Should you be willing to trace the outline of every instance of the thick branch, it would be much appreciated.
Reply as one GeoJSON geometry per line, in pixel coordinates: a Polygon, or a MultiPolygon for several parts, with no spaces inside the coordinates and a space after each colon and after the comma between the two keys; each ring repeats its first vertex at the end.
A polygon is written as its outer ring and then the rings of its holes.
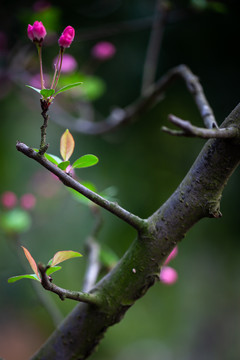
{"type": "Polygon", "coordinates": [[[93,294],[83,292],[73,291],[67,290],[60,287],[51,282],[50,278],[46,273],[47,268],[42,265],[43,264],[38,264],[38,268],[41,275],[41,283],[44,288],[45,289],[58,295],[59,297],[62,301],[66,299],[66,298],[80,302],[89,303],[87,304],[94,305],[99,305],[99,301],[97,297],[93,294]]]}
{"type": "Polygon", "coordinates": [[[68,174],[63,171],[38,153],[23,143],[19,142],[16,145],[17,150],[41,164],[44,167],[54,174],[61,180],[64,185],[73,189],[80,193],[96,204],[107,210],[126,222],[140,232],[145,226],[144,220],[133,214],[129,212],[120,206],[115,202],[111,202],[90,190],[75,180],[68,174]]]}
{"type": "MultiPolygon", "coordinates": [[[[143,296],[146,292],[159,278],[160,267],[171,251],[193,225],[203,217],[220,217],[219,206],[222,192],[229,178],[240,162],[240,138],[233,139],[213,139],[208,141],[187,175],[168,201],[153,214],[147,221],[148,227],[141,233],[114,269],[97,284],[92,291],[100,297],[102,306],[94,308],[86,304],[79,304],[38,353],[31,360],[49,359],[77,359],[82,360],[88,357],[102,338],[104,333],[108,327],[120,321],[127,310],[138,299],[143,296]]],[[[222,126],[227,127],[235,126],[240,129],[240,103],[228,117],[222,126]]]]}
{"type": "Polygon", "coordinates": [[[67,121],[62,119],[54,118],[54,121],[77,132],[94,135],[103,134],[116,129],[119,127],[132,121],[139,115],[148,110],[156,103],[160,101],[160,98],[169,85],[179,77],[183,79],[196,104],[205,125],[209,129],[218,127],[211,108],[204,94],[202,87],[199,82],[198,78],[194,75],[188,67],[184,65],[179,65],[168,72],[163,76],[153,85],[146,89],[143,97],[137,100],[123,109],[115,108],[105,120],[96,122],[92,122],[85,119],[75,119],[75,122],[70,123],[67,121]]]}

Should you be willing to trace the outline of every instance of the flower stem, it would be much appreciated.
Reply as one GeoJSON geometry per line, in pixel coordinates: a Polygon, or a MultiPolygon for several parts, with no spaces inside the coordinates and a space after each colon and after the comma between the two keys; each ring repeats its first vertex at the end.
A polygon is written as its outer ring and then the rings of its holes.
{"type": "Polygon", "coordinates": [[[51,88],[52,90],[55,82],[55,81],[58,70],[60,57],[61,55],[61,47],[59,53],[58,57],[57,62],[55,65],[55,70],[51,86],[51,88]]]}
{"type": "Polygon", "coordinates": [[[60,76],[62,65],[63,56],[64,48],[62,47],[60,47],[60,51],[59,55],[60,59],[60,65],[58,70],[59,59],[58,57],[57,70],[58,68],[56,79],[54,84],[53,87],[54,91],[56,89],[60,76]]]}
{"type": "Polygon", "coordinates": [[[42,60],[42,48],[41,44],[37,44],[38,56],[39,56],[40,70],[41,85],[41,89],[44,89],[45,88],[44,83],[43,73],[42,60]]]}

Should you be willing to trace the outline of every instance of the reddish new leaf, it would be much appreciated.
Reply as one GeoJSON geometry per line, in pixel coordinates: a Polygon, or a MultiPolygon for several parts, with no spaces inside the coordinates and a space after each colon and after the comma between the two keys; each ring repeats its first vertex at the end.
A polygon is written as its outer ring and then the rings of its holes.
{"type": "Polygon", "coordinates": [[[60,251],[55,254],[51,262],[51,267],[52,267],[66,260],[77,257],[81,257],[82,255],[79,253],[74,251],[68,250],[66,251],[60,251]]]}
{"type": "Polygon", "coordinates": [[[60,141],[60,152],[62,157],[64,161],[67,161],[71,156],[73,152],[75,145],[75,143],[73,137],[67,128],[66,130],[63,134],[60,141]]]}
{"type": "Polygon", "coordinates": [[[28,250],[24,247],[22,246],[23,249],[26,257],[32,269],[38,278],[40,280],[41,280],[38,272],[38,268],[36,263],[35,261],[28,250]]]}

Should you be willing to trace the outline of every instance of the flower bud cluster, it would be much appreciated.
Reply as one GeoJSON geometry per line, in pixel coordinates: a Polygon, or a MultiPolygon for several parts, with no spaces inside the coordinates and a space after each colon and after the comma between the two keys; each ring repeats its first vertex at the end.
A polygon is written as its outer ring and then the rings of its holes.
{"type": "MultiPolygon", "coordinates": [[[[28,24],[27,33],[30,40],[36,43],[41,44],[45,37],[47,33],[45,28],[41,21],[35,21],[33,25],[28,24]]],[[[64,30],[58,41],[60,47],[65,48],[69,48],[75,36],[75,31],[73,27],[71,26],[67,26],[64,30]]]]}

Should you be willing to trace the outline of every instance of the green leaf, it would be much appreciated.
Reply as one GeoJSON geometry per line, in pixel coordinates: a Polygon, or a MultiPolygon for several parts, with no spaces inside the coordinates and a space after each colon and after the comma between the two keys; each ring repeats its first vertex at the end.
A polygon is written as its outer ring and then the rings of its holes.
{"type": "Polygon", "coordinates": [[[89,154],[82,156],[73,163],[72,168],[83,168],[90,167],[98,163],[99,160],[98,159],[95,155],[89,154]]]}
{"type": "MultiPolygon", "coordinates": [[[[85,205],[88,205],[92,203],[89,199],[75,190],[71,188],[67,188],[67,190],[71,193],[75,200],[85,205]]],[[[94,184],[90,182],[81,182],[81,184],[90,190],[94,192],[97,192],[97,190],[94,184]]]]}
{"type": "Polygon", "coordinates": [[[48,276],[54,273],[55,272],[59,271],[59,269],[60,271],[62,267],[60,266],[52,266],[54,267],[49,267],[46,271],[46,273],[48,276]]]}
{"type": "Polygon", "coordinates": [[[53,163],[53,164],[57,165],[62,162],[62,159],[57,156],[50,154],[45,153],[44,155],[46,159],[53,163]]]}
{"type": "Polygon", "coordinates": [[[45,99],[54,95],[55,91],[54,89],[42,89],[40,92],[40,93],[45,99]]]}
{"type": "Polygon", "coordinates": [[[0,227],[7,233],[21,233],[25,232],[30,229],[31,223],[31,218],[29,214],[25,211],[21,209],[14,209],[9,211],[2,214],[1,213],[0,222],[0,227]]]}
{"type": "MultiPolygon", "coordinates": [[[[57,165],[62,162],[62,159],[55,155],[51,154],[49,154],[45,153],[44,156],[46,159],[56,165],[57,165]]],[[[39,149],[34,148],[33,150],[37,152],[39,152],[39,149]]]]}
{"type": "Polygon", "coordinates": [[[68,166],[70,165],[70,161],[66,161],[59,163],[58,166],[61,170],[65,171],[68,166]]]}
{"type": "Polygon", "coordinates": [[[74,87],[78,86],[82,84],[82,82],[78,82],[76,83],[67,85],[60,89],[55,93],[55,96],[62,92],[66,91],[74,87]]]}
{"type": "Polygon", "coordinates": [[[13,283],[19,280],[24,279],[32,279],[40,282],[39,278],[35,275],[37,274],[29,274],[25,275],[20,275],[12,277],[11,276],[8,280],[8,283],[13,283]]]}
{"type": "Polygon", "coordinates": [[[52,260],[51,266],[53,267],[54,266],[66,260],[77,257],[81,257],[82,255],[78,252],[73,251],[69,250],[65,251],[60,251],[55,254],[52,260]]]}
{"type": "Polygon", "coordinates": [[[42,90],[29,85],[24,85],[27,87],[32,89],[40,94],[41,94],[41,92],[42,90]]]}

